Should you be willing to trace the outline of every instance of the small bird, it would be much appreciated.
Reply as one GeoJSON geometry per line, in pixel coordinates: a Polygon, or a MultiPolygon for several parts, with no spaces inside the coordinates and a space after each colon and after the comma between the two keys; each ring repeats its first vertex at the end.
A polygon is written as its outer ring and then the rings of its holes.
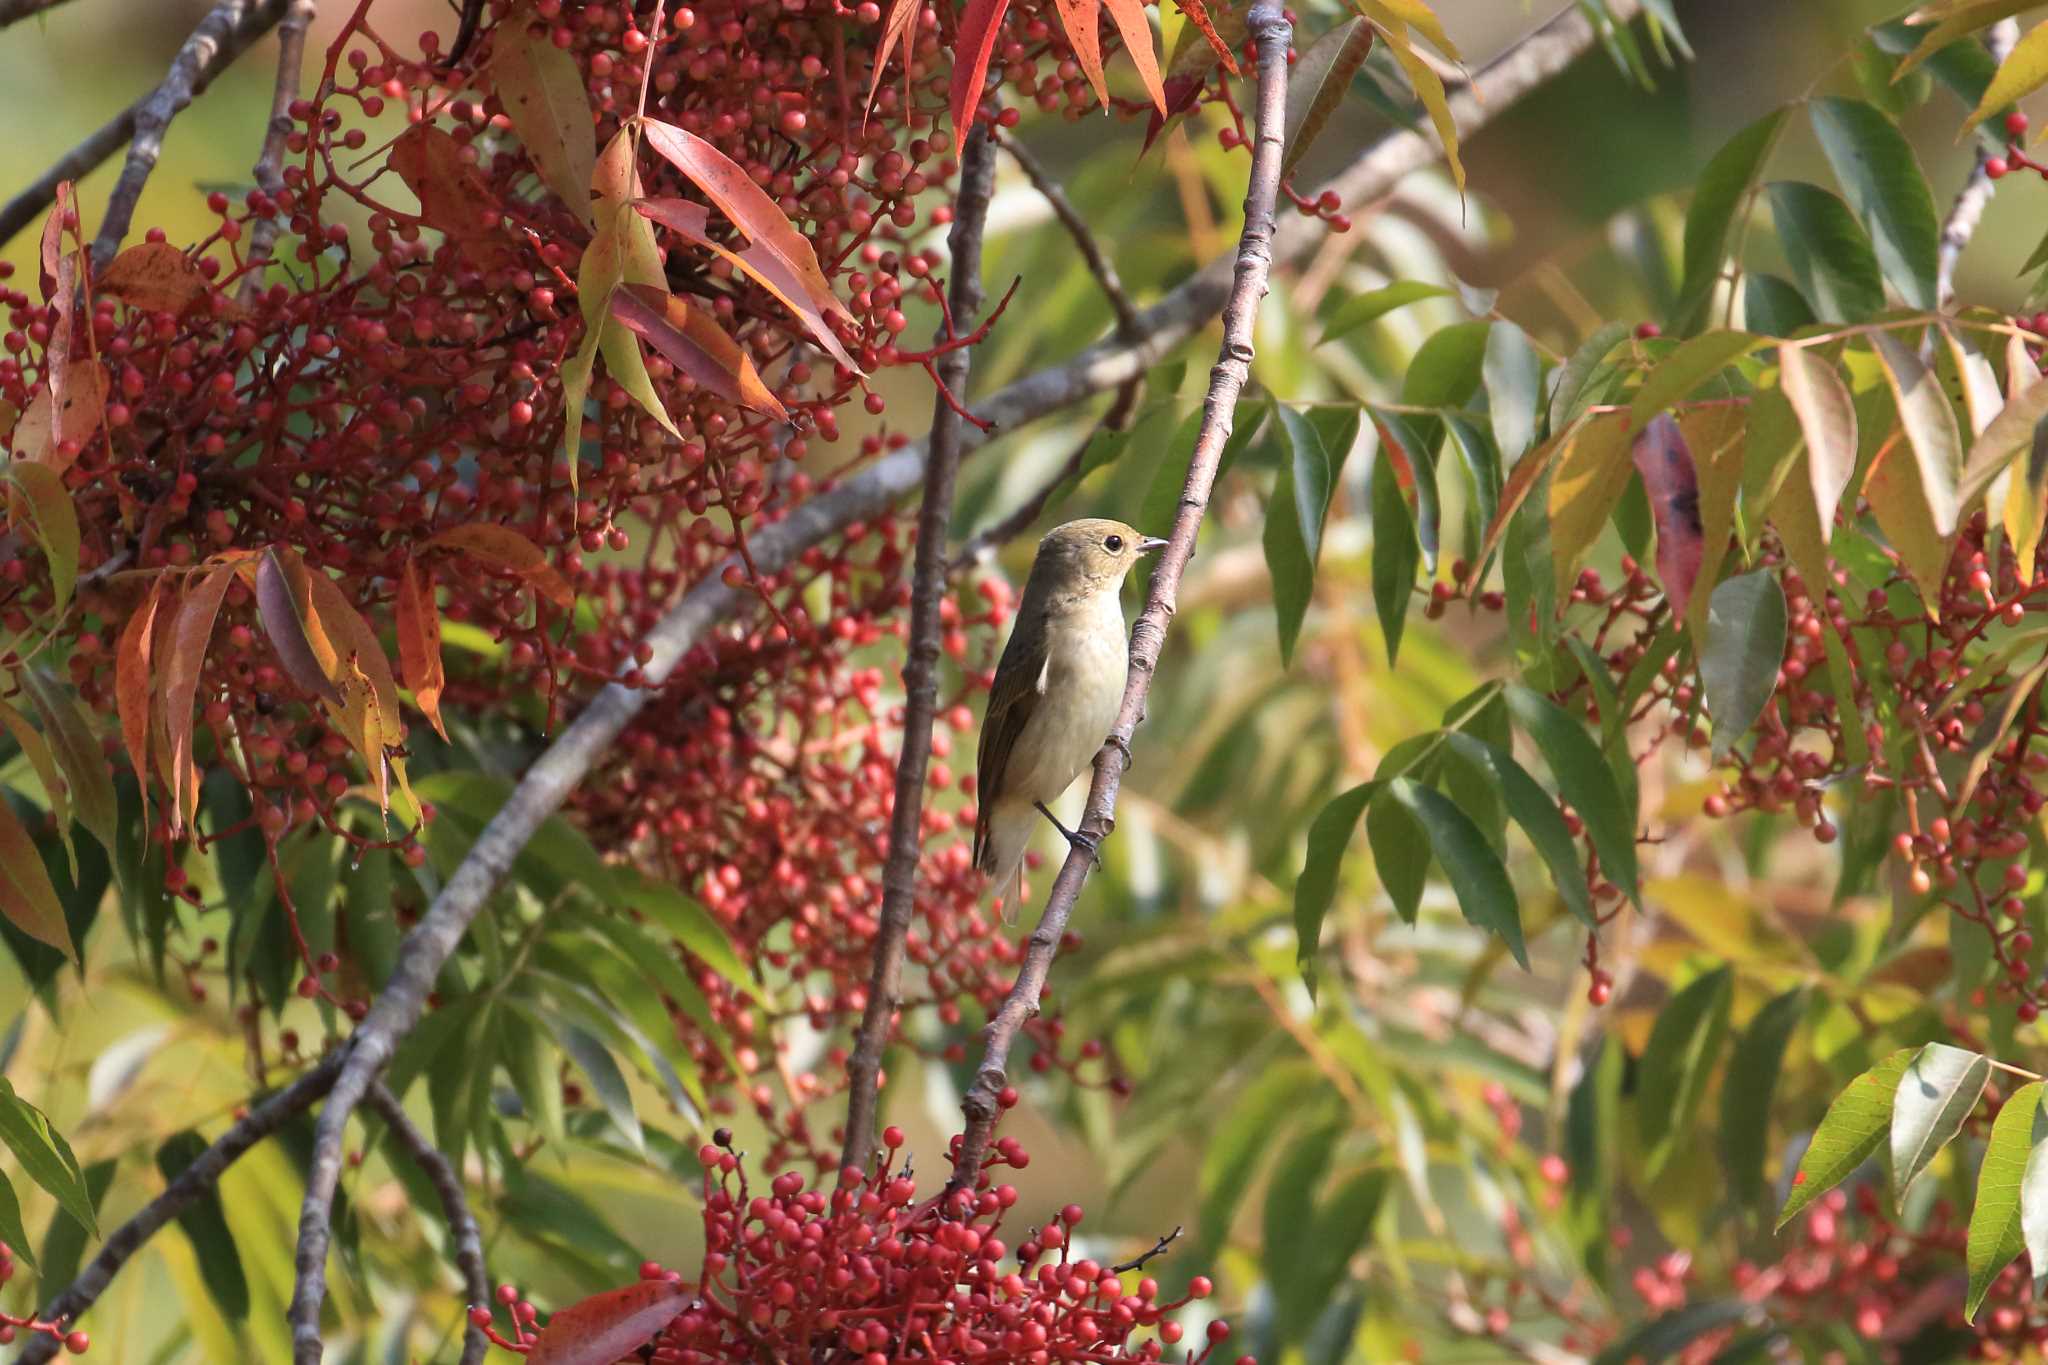
{"type": "Polygon", "coordinates": [[[1122,701],[1128,673],[1128,636],[1120,600],[1122,582],[1141,557],[1169,544],[1112,519],[1081,519],[1056,527],[1041,540],[1008,641],[994,677],[978,750],[978,815],[974,846],[974,863],[1002,896],[1005,919],[1013,923],[1021,894],[1023,862],[1037,814],[1045,816],[1071,844],[1092,848],[1086,838],[1060,825],[1047,807],[1064,793],[1108,738],[1122,701]]]}

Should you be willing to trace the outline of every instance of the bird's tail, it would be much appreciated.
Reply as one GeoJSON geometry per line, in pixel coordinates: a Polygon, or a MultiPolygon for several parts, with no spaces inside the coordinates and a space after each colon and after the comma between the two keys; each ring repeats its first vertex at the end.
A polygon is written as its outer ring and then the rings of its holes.
{"type": "Polygon", "coordinates": [[[1017,921],[1024,893],[1023,870],[1032,825],[1029,808],[1022,814],[998,806],[990,811],[978,852],[977,865],[986,879],[986,887],[996,894],[1003,924],[1013,926],[1017,921]]]}

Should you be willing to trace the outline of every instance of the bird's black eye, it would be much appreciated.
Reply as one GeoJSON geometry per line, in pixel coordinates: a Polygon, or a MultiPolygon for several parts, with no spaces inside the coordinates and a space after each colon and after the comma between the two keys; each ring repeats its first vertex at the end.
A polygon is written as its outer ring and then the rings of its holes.
{"type": "Polygon", "coordinates": [[[1110,554],[1120,554],[1125,545],[1122,537],[1113,534],[1104,539],[1104,547],[1110,554]]]}

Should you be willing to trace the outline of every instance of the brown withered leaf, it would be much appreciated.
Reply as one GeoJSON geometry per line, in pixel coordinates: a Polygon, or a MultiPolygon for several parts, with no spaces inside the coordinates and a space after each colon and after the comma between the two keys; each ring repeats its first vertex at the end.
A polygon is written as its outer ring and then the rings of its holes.
{"type": "Polygon", "coordinates": [[[439,532],[418,547],[417,554],[439,548],[460,550],[496,567],[518,575],[543,596],[565,610],[573,609],[575,598],[574,589],[547,560],[543,552],[522,534],[508,527],[492,523],[470,523],[439,532]]]}
{"type": "Polygon", "coordinates": [[[62,382],[39,388],[14,429],[12,443],[16,458],[47,465],[61,472],[76,462],[77,452],[65,454],[65,444],[75,441],[82,447],[102,424],[109,385],[107,370],[90,358],[73,361],[62,369],[62,382]]]}
{"type": "Polygon", "coordinates": [[[233,564],[221,564],[206,570],[185,592],[169,625],[168,657],[161,677],[172,801],[171,826],[174,833],[181,831],[196,813],[198,798],[196,761],[194,751],[194,707],[204,664],[221,604],[237,573],[233,564]]]}
{"type": "Polygon", "coordinates": [[[526,22],[515,20],[500,24],[494,31],[494,54],[489,69],[505,111],[548,186],[587,222],[591,217],[588,193],[595,165],[595,147],[590,103],[582,72],[575,60],[545,37],[531,32],[526,22]]]}
{"type": "Polygon", "coordinates": [[[448,737],[438,704],[446,682],[441,646],[441,630],[431,573],[425,575],[409,557],[403,568],[397,593],[396,620],[401,681],[414,693],[415,703],[445,741],[448,737]]]}
{"type": "Polygon", "coordinates": [[[8,802],[0,801],[0,912],[25,933],[71,957],[76,956],[63,909],[35,843],[8,802]]]}
{"type": "Polygon", "coordinates": [[[456,242],[478,267],[488,270],[500,268],[515,260],[517,254],[495,230],[485,227],[481,215],[495,201],[480,173],[462,158],[463,147],[452,135],[430,124],[419,124],[399,137],[391,145],[387,161],[419,201],[421,221],[456,242]]]}
{"type": "Polygon", "coordinates": [[[121,251],[96,280],[96,292],[148,311],[180,314],[209,298],[210,286],[195,260],[168,242],[144,242],[121,251]]]}
{"type": "Polygon", "coordinates": [[[164,583],[160,576],[153,582],[142,604],[131,613],[118,640],[115,667],[116,708],[124,743],[128,749],[143,803],[144,821],[147,825],[149,743],[152,717],[154,633],[164,583]]]}
{"type": "Polygon", "coordinates": [[[716,395],[788,423],[787,409],[765,385],[747,352],[702,310],[691,308],[684,299],[647,286],[626,285],[613,292],[612,317],[654,348],[682,373],[716,395]]]}

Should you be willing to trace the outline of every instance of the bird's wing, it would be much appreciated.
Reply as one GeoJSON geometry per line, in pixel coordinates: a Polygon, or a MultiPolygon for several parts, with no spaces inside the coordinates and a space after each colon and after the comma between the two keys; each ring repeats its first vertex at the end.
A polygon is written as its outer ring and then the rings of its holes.
{"type": "Polygon", "coordinates": [[[979,867],[985,852],[992,809],[1003,792],[1006,771],[1012,749],[1044,695],[1049,663],[1047,632],[1013,633],[999,662],[981,730],[977,760],[977,791],[978,813],[974,853],[979,867]]]}

